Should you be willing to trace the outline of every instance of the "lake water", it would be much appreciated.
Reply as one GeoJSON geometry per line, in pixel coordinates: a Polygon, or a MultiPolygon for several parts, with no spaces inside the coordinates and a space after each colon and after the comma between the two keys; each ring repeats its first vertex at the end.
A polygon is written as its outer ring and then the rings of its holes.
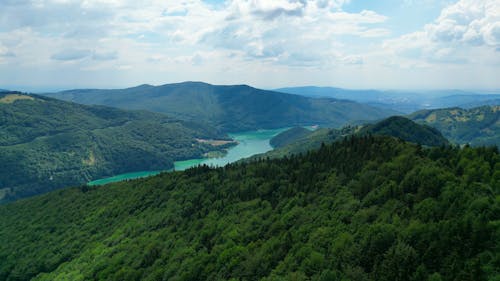
{"type": "MultiPolygon", "coordinates": [[[[286,130],[289,128],[279,128],[281,129],[251,131],[227,134],[239,143],[237,145],[229,149],[227,154],[223,157],[219,158],[213,158],[193,159],[174,162],[174,168],[176,171],[180,171],[199,165],[205,164],[211,166],[222,166],[256,154],[264,153],[272,149],[271,145],[269,143],[270,139],[281,132],[286,130]]],[[[130,173],[122,174],[107,178],[89,182],[88,185],[101,185],[113,182],[121,181],[129,179],[133,179],[155,175],[160,173],[162,171],[141,171],[130,173]]]]}

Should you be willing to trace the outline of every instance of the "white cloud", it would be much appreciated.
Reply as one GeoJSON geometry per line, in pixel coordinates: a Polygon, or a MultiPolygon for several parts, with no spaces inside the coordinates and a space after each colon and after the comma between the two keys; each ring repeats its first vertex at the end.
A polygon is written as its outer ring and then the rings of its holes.
{"type": "Polygon", "coordinates": [[[39,41],[49,41],[55,38],[69,49],[46,55],[55,60],[77,60],[90,56],[97,60],[118,58],[114,52],[103,55],[99,53],[90,54],[81,50],[106,49],[116,49],[120,46],[111,43],[103,44],[101,40],[124,38],[132,39],[134,43],[128,49],[141,44],[146,48],[133,51],[137,54],[143,52],[143,61],[147,62],[151,55],[146,53],[154,49],[154,53],[181,48],[188,50],[208,51],[212,49],[224,49],[229,52],[238,51],[248,59],[281,60],[288,58],[295,60],[304,59],[307,64],[321,61],[309,59],[328,53],[330,48],[335,45],[341,36],[350,35],[360,37],[379,37],[388,36],[389,30],[379,27],[370,25],[383,23],[387,18],[372,11],[362,11],[358,13],[348,13],[341,10],[342,5],[349,1],[343,0],[279,0],[275,1],[255,0],[237,0],[229,1],[218,10],[200,1],[188,0],[182,2],[153,0],[139,1],[89,0],[82,1],[62,0],[31,1],[24,2],[4,3],[0,24],[7,30],[6,34],[28,28],[35,34],[39,41]]]}
{"type": "Polygon", "coordinates": [[[450,5],[442,10],[440,16],[433,22],[425,26],[423,30],[404,35],[398,38],[386,40],[383,46],[390,54],[411,60],[430,63],[461,64],[471,63],[482,64],[500,64],[497,51],[500,46],[500,0],[485,0],[481,1],[469,0],[461,0],[454,4],[450,5]]]}
{"type": "Polygon", "coordinates": [[[483,44],[497,48],[500,43],[500,2],[497,0],[484,0],[480,1],[474,0],[462,0],[444,9],[438,19],[434,23],[426,25],[425,29],[431,39],[437,42],[457,42],[475,45],[479,45],[483,44]]]}
{"type": "MultiPolygon", "coordinates": [[[[9,73],[11,78],[16,72],[20,80],[35,69],[48,69],[47,73],[61,73],[53,81],[92,83],[97,80],[127,83],[162,83],[181,80],[202,80],[220,83],[251,83],[262,85],[310,79],[325,84],[341,84],[339,79],[348,79],[355,85],[365,81],[357,77],[357,71],[372,71],[370,75],[366,74],[366,81],[383,81],[391,83],[391,77],[385,69],[435,69],[436,65],[486,64],[494,65],[499,63],[500,26],[498,0],[462,0],[444,9],[438,19],[420,30],[391,39],[391,20],[381,12],[360,9],[356,12],[347,12],[344,6],[349,0],[229,0],[217,5],[210,5],[200,0],[80,0],[0,0],[0,83],[10,82],[2,74],[9,73]]],[[[405,0],[406,5],[415,5],[415,0],[405,0]]],[[[33,79],[43,78],[37,72],[33,79]]]]}

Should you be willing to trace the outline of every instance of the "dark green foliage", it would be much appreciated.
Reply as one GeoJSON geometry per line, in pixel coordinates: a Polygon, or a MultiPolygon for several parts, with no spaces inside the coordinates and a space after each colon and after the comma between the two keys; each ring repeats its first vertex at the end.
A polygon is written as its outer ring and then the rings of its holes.
{"type": "Polygon", "coordinates": [[[198,158],[208,151],[214,149],[209,145],[198,143],[194,138],[215,138],[222,135],[212,128],[191,123],[176,120],[159,114],[135,111],[127,111],[101,106],[85,106],[40,96],[9,92],[0,94],[0,98],[8,96],[21,97],[33,99],[18,99],[11,103],[0,103],[0,202],[37,194],[65,186],[82,184],[94,179],[132,171],[151,170],[163,170],[171,168],[174,160],[198,158]]]}
{"type": "Polygon", "coordinates": [[[417,122],[427,124],[439,130],[447,138],[451,141],[457,144],[469,144],[474,146],[495,145],[500,147],[500,106],[485,106],[469,109],[455,108],[451,108],[419,111],[409,115],[409,118],[417,122]]]}
{"type": "Polygon", "coordinates": [[[211,169],[204,166],[181,172],[165,173],[155,177],[97,187],[70,188],[0,206],[0,280],[304,280],[497,280],[500,276],[500,156],[496,148],[445,147],[425,148],[388,137],[348,137],[331,145],[324,145],[318,151],[280,159],[228,165],[224,168],[211,169]]]}
{"type": "Polygon", "coordinates": [[[290,155],[294,154],[305,153],[308,151],[320,148],[322,144],[328,144],[340,139],[347,134],[353,133],[352,132],[353,127],[347,126],[340,130],[334,129],[330,129],[324,128],[318,129],[300,138],[295,139],[293,142],[282,147],[277,148],[262,154],[258,154],[246,159],[241,160],[241,162],[248,162],[253,161],[257,159],[275,158],[279,158],[290,155]]]}
{"type": "Polygon", "coordinates": [[[376,108],[350,101],[325,98],[317,99],[257,89],[245,85],[225,86],[219,86],[198,82],[184,82],[186,83],[169,84],[158,86],[144,85],[127,89],[109,90],[73,90],[48,94],[53,97],[85,104],[99,104],[128,109],[141,109],[156,112],[164,113],[183,120],[203,121],[229,132],[235,132],[259,129],[270,129],[283,127],[311,125],[318,124],[331,127],[339,127],[352,120],[372,120],[382,118],[394,113],[393,111],[376,108]]]}
{"type": "Polygon", "coordinates": [[[283,147],[300,139],[303,138],[312,133],[312,131],[302,127],[294,127],[279,134],[274,137],[270,140],[270,145],[274,148],[278,148],[283,147]]]}
{"type": "Polygon", "coordinates": [[[253,156],[249,160],[264,158],[278,158],[293,154],[303,153],[313,149],[318,149],[323,144],[328,144],[351,135],[380,135],[391,136],[422,145],[431,146],[436,146],[447,145],[448,141],[442,135],[438,130],[428,126],[418,124],[404,117],[394,116],[383,120],[374,124],[355,126],[345,126],[340,130],[323,128],[309,133],[302,136],[290,137],[288,139],[290,143],[263,154],[253,156]]]}
{"type": "Polygon", "coordinates": [[[362,128],[359,132],[359,134],[365,134],[384,135],[396,137],[411,142],[429,146],[439,146],[448,144],[448,141],[438,130],[426,125],[420,125],[404,117],[398,116],[394,116],[388,118],[373,125],[368,125],[362,128]]]}

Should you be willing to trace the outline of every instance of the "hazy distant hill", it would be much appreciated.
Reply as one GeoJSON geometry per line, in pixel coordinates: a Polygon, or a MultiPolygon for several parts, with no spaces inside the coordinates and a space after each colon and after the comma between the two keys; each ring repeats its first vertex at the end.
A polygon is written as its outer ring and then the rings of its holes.
{"type": "Polygon", "coordinates": [[[409,118],[417,122],[427,124],[441,131],[445,137],[454,142],[460,144],[468,143],[472,145],[495,145],[500,146],[500,106],[484,106],[470,109],[454,108],[439,109],[433,110],[422,110],[409,115],[409,118]]]}
{"type": "Polygon", "coordinates": [[[84,104],[97,104],[113,106],[128,109],[141,109],[168,114],[177,118],[207,123],[231,132],[257,129],[318,124],[331,127],[339,127],[350,121],[359,120],[374,120],[389,116],[394,111],[381,109],[350,101],[327,98],[310,98],[298,95],[285,94],[272,91],[261,90],[244,85],[226,86],[219,86],[198,82],[185,82],[159,86],[143,85],[132,88],[113,90],[73,90],[47,94],[52,97],[84,104]]]}
{"type": "Polygon", "coordinates": [[[474,101],[467,103],[462,104],[457,107],[467,109],[484,106],[500,106],[500,98],[496,98],[498,99],[482,100],[478,101],[474,101]]]}
{"type": "Polygon", "coordinates": [[[458,90],[424,91],[397,91],[389,90],[385,91],[375,90],[351,90],[332,87],[321,87],[308,86],[302,87],[282,88],[275,90],[281,92],[295,94],[311,97],[328,97],[355,101],[386,109],[391,109],[406,113],[411,113],[418,110],[460,106],[468,108],[481,105],[485,105],[480,102],[484,102],[489,105],[500,105],[500,94],[483,94],[458,90]]]}
{"type": "Polygon", "coordinates": [[[198,158],[204,153],[215,148],[207,144],[198,143],[195,138],[215,138],[223,136],[213,128],[176,120],[157,113],[127,111],[101,106],[86,106],[41,96],[11,92],[0,94],[0,201],[27,196],[70,185],[82,184],[92,179],[132,171],[171,169],[174,160],[198,158]]]}

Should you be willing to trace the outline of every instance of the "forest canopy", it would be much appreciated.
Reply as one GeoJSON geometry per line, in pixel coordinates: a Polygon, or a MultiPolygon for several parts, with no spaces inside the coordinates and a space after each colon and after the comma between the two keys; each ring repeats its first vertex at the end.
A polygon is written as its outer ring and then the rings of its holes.
{"type": "Polygon", "coordinates": [[[500,160],[497,148],[448,147],[426,148],[389,137],[366,136],[347,138],[340,142],[323,146],[317,151],[279,159],[236,164],[214,169],[204,166],[180,172],[166,173],[150,178],[95,187],[70,188],[0,206],[0,280],[498,280],[500,264],[500,160]]]}

